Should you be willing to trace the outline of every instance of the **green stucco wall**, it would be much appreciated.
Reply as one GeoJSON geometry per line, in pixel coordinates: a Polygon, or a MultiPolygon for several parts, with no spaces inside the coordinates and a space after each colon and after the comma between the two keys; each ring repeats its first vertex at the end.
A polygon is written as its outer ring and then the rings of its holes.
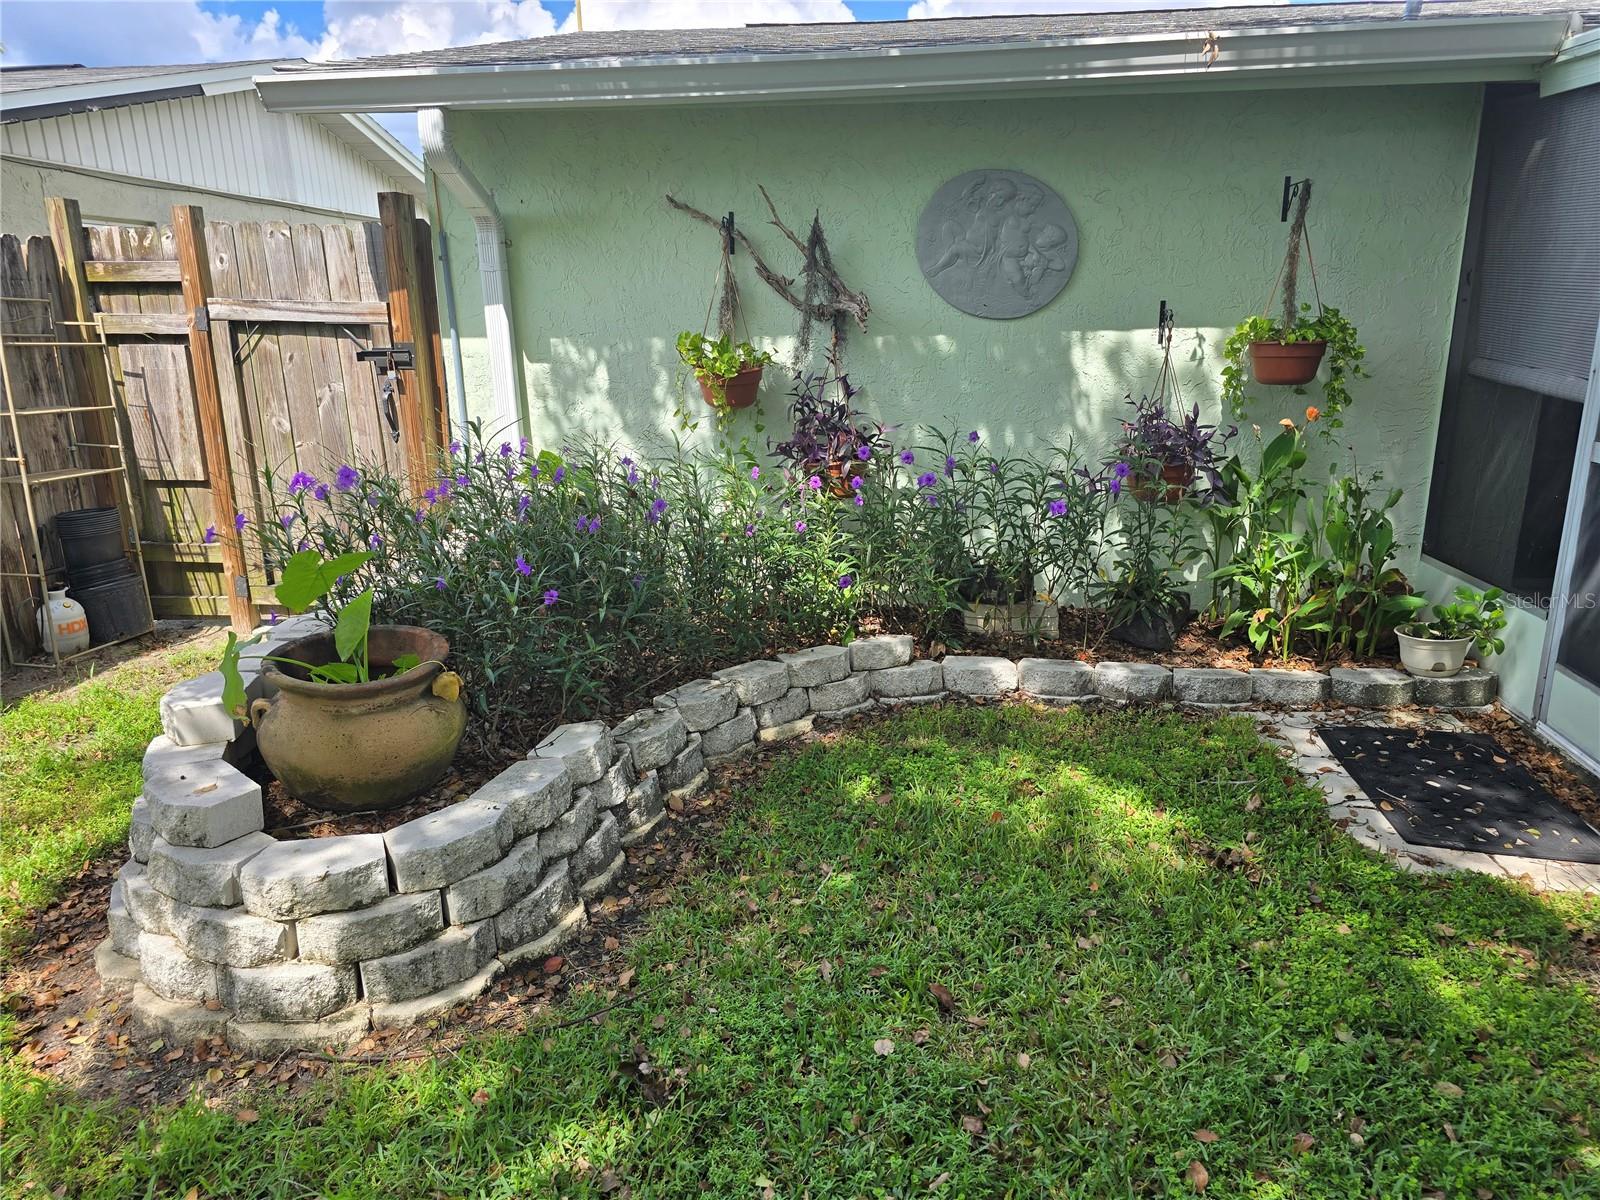
{"type": "MultiPolygon", "coordinates": [[[[1360,458],[1409,490],[1399,525],[1415,559],[1473,169],[1479,89],[1462,85],[830,105],[450,114],[450,127],[463,156],[496,197],[508,226],[516,326],[533,435],[542,445],[593,432],[644,446],[671,438],[676,391],[689,386],[672,349],[676,332],[703,324],[718,254],[716,234],[664,205],[667,191],[713,214],[733,210],[775,268],[794,274],[800,258],[765,221],[758,182],[800,231],[819,207],[842,275],[872,300],[870,330],[853,334],[847,364],[868,412],[889,423],[951,423],[1016,447],[1071,438],[1098,446],[1114,432],[1124,393],[1149,389],[1157,364],[1153,327],[1161,298],[1177,309],[1183,394],[1215,412],[1220,346],[1232,324],[1263,305],[1285,247],[1278,202],[1285,173],[1316,180],[1310,220],[1323,295],[1361,326],[1373,379],[1359,384],[1346,431],[1360,458]],[[923,203],[949,176],[980,166],[1027,171],[1056,189],[1076,216],[1081,242],[1076,270],[1063,292],[1040,312],[1014,321],[988,321],[953,310],[921,278],[912,242],[923,203]]],[[[491,411],[471,222],[446,201],[469,406],[479,416],[491,411]]],[[[752,338],[785,353],[791,347],[796,317],[755,275],[745,254],[735,259],[752,338]]],[[[1301,411],[1307,401],[1281,389],[1258,407],[1262,425],[1301,411]]],[[[783,377],[770,369],[763,394],[769,433],[782,425],[783,377]]]]}

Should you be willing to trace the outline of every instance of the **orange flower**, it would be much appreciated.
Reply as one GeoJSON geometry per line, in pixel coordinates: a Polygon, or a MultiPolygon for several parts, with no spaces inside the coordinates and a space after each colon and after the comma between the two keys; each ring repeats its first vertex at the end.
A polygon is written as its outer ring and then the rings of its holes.
{"type": "Polygon", "coordinates": [[[1314,406],[1308,406],[1305,412],[1307,422],[1314,422],[1318,420],[1320,416],[1320,410],[1314,406]]]}
{"type": "Polygon", "coordinates": [[[1292,430],[1296,428],[1292,419],[1286,417],[1280,420],[1279,424],[1286,430],[1292,430]]]}
{"type": "Polygon", "coordinates": [[[1271,610],[1267,608],[1262,608],[1253,613],[1253,621],[1258,624],[1265,622],[1271,615],[1271,610]]]}

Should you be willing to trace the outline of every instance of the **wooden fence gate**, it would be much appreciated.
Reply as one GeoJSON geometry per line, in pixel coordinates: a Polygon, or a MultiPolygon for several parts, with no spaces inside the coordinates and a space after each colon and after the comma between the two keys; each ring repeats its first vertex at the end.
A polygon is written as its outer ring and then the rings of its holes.
{"type": "MultiPolygon", "coordinates": [[[[0,237],[0,312],[7,337],[53,327],[63,338],[104,339],[109,372],[84,350],[46,360],[22,347],[6,350],[18,409],[114,401],[123,422],[139,534],[156,617],[227,616],[236,629],[253,627],[269,596],[265,565],[234,529],[234,513],[272,520],[277,498],[264,494],[267,469],[280,490],[298,469],[326,478],[347,461],[407,475],[420,490],[448,430],[429,230],[407,193],[381,193],[379,221],[361,225],[206,221],[199,207],[177,206],[168,225],[83,226],[76,201],[49,199],[50,239],[0,237]],[[397,371],[389,387],[382,367],[359,357],[361,352],[408,344],[415,368],[397,371]]],[[[97,434],[83,412],[35,417],[27,446],[12,449],[8,433],[3,457],[27,454],[30,470],[48,469],[75,444],[95,445],[97,434]]],[[[3,612],[13,647],[35,648],[36,584],[6,575],[3,612]]],[[[30,543],[15,496],[0,496],[0,570],[24,571],[30,543]]],[[[60,510],[110,501],[110,487],[77,481],[35,489],[41,523],[60,510]]]]}

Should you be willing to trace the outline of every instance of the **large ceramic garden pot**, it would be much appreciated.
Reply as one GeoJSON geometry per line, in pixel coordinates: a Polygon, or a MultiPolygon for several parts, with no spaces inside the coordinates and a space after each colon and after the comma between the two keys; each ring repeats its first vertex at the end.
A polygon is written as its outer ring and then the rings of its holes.
{"type": "MultiPolygon", "coordinates": [[[[371,673],[376,674],[407,653],[417,655],[421,664],[403,673],[360,684],[329,684],[310,681],[298,667],[268,662],[263,676],[272,698],[254,700],[249,711],[262,758],[292,796],[311,806],[345,812],[391,808],[424,791],[446,773],[462,737],[467,719],[458,676],[444,668],[450,645],[442,636],[418,627],[377,625],[369,630],[368,653],[371,673]]],[[[338,659],[331,633],[291,641],[276,654],[319,666],[338,659]]]]}
{"type": "Polygon", "coordinates": [[[1264,385],[1303,385],[1314,378],[1326,350],[1327,342],[1320,340],[1293,343],[1283,343],[1272,341],[1250,343],[1248,349],[1255,381],[1264,385]]]}
{"type": "Polygon", "coordinates": [[[706,403],[714,407],[725,407],[729,409],[743,409],[755,404],[764,368],[762,363],[743,368],[733,377],[720,377],[696,374],[696,379],[706,403]],[[719,403],[718,397],[719,389],[723,398],[719,403]]]}
{"type": "Polygon", "coordinates": [[[1402,664],[1409,673],[1420,676],[1449,677],[1461,672],[1472,643],[1472,638],[1444,639],[1423,637],[1397,630],[1396,637],[1399,645],[1402,664]]]}

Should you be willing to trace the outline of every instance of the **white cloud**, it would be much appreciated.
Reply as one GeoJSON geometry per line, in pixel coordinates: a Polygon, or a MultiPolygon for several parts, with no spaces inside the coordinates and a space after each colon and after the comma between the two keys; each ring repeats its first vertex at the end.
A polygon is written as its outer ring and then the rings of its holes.
{"type": "Polygon", "coordinates": [[[325,0],[323,10],[326,30],[310,57],[326,60],[431,50],[447,47],[544,36],[557,32],[553,15],[536,0],[325,0]]]}
{"type": "Polygon", "coordinates": [[[82,63],[86,65],[140,65],[306,56],[315,44],[269,9],[258,22],[234,13],[205,11],[196,0],[80,0],[74,4],[53,0],[5,0],[3,34],[6,64],[53,63],[82,63]]]}
{"type": "Polygon", "coordinates": [[[1120,10],[1127,11],[1152,10],[1193,7],[1237,7],[1270,4],[1288,4],[1291,0],[917,0],[910,6],[907,16],[912,19],[1033,14],[1062,15],[1120,10]]]}
{"type": "MultiPolygon", "coordinates": [[[[581,0],[584,30],[697,28],[737,26],[762,23],[850,22],[857,18],[843,0],[756,0],[736,3],[731,0],[581,0]]],[[[576,9],[562,25],[561,32],[570,32],[576,28],[576,9]]]]}

